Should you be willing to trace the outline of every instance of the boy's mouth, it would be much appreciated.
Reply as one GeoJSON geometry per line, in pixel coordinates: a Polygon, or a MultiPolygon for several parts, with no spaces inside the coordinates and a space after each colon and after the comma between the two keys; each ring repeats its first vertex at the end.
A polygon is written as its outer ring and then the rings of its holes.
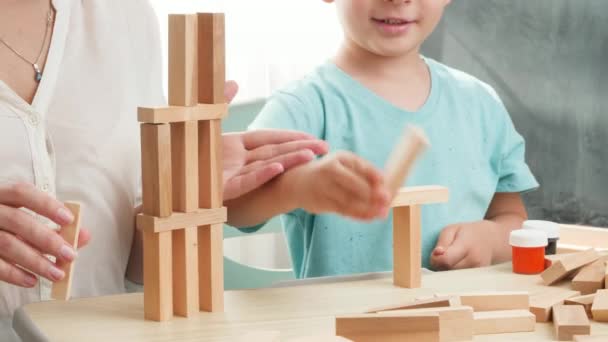
{"type": "Polygon", "coordinates": [[[392,25],[402,25],[407,24],[412,22],[407,20],[396,18],[382,18],[384,19],[378,18],[372,18],[372,20],[376,22],[381,24],[392,25]]]}
{"type": "Polygon", "coordinates": [[[372,17],[371,19],[374,24],[380,29],[382,33],[393,36],[402,34],[408,31],[410,26],[416,22],[414,21],[395,17],[379,18],[372,17]]]}

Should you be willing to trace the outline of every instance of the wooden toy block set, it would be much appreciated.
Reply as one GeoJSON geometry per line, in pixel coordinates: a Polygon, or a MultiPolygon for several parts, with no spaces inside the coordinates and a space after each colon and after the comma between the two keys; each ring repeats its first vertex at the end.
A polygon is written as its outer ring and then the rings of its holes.
{"type": "MultiPolygon", "coordinates": [[[[162,108],[138,108],[138,119],[141,123],[143,211],[137,218],[137,224],[144,234],[144,316],[146,320],[169,321],[174,315],[188,317],[204,312],[223,312],[223,225],[227,218],[226,208],[222,206],[222,164],[221,123],[228,109],[224,96],[225,74],[224,14],[199,13],[190,15],[169,15],[169,106],[162,108]]],[[[590,250],[577,253],[547,257],[547,269],[540,275],[545,285],[552,285],[563,279],[572,279],[572,291],[553,294],[549,286],[545,292],[531,296],[526,292],[487,292],[438,295],[335,317],[335,334],[291,341],[470,341],[477,335],[535,331],[537,322],[553,322],[556,340],[608,341],[608,337],[590,337],[590,319],[608,323],[607,256],[590,250]]],[[[448,189],[440,186],[414,187],[399,189],[417,157],[428,145],[423,132],[409,127],[386,165],[387,181],[393,192],[393,253],[394,259],[393,284],[405,288],[421,288],[421,205],[448,201],[448,189]]],[[[243,338],[249,341],[281,341],[279,332],[253,332],[243,338]]],[[[69,281],[71,265],[67,265],[67,283],[54,285],[54,298],[68,299],[69,295],[69,281]]],[[[77,219],[72,228],[64,230],[69,242],[77,245],[79,207],[70,207],[77,219]]]]}

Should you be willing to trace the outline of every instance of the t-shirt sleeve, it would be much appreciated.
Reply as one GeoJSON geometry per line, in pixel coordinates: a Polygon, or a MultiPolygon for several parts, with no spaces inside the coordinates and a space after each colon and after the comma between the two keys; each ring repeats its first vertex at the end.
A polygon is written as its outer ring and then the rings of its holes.
{"type": "MultiPolygon", "coordinates": [[[[291,92],[283,91],[279,91],[271,97],[251,124],[249,125],[248,130],[267,129],[280,129],[300,131],[308,133],[318,138],[323,138],[323,132],[324,122],[321,106],[315,105],[316,101],[313,96],[308,96],[302,91],[298,95],[291,92]]],[[[255,226],[239,228],[239,230],[246,233],[252,233],[258,231],[268,222],[264,222],[255,226]]]]}
{"type": "Polygon", "coordinates": [[[498,113],[499,120],[497,120],[498,145],[496,149],[498,165],[498,182],[496,192],[525,192],[533,190],[540,186],[531,171],[525,160],[525,140],[516,130],[508,112],[496,93],[493,93],[495,104],[495,109],[498,113]]]}

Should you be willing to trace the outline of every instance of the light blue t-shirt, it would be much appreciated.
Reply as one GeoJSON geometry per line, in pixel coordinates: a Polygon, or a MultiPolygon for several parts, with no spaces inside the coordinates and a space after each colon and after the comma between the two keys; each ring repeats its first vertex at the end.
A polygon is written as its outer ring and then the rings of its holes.
{"type": "MultiPolygon", "coordinates": [[[[424,129],[432,145],[418,161],[406,182],[407,186],[422,185],[443,185],[450,189],[450,203],[422,206],[422,244],[423,266],[429,268],[429,258],[441,230],[449,224],[483,220],[495,192],[522,192],[537,188],[538,184],[524,160],[525,143],[522,137],[517,133],[503,104],[493,89],[470,75],[425,58],[431,74],[431,92],[424,106],[417,112],[407,112],[391,104],[368,89],[330,62],[319,67],[309,76],[274,94],[249,129],[273,128],[305,131],[328,142],[331,151],[344,150],[352,151],[382,169],[387,159],[407,124],[414,124],[424,129]]],[[[296,277],[300,278],[392,270],[392,217],[368,223],[359,222],[333,214],[316,215],[299,209],[281,216],[286,235],[296,277]]]]}

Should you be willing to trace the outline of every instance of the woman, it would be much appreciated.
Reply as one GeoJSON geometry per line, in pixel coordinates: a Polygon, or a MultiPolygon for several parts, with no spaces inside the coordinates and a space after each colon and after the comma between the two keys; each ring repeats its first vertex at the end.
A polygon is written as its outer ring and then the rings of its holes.
{"type": "MultiPolygon", "coordinates": [[[[6,321],[17,307],[29,302],[49,298],[51,281],[64,277],[56,265],[40,254],[48,254],[58,258],[58,262],[77,258],[72,289],[73,296],[94,296],[124,291],[124,279],[134,234],[134,215],[140,202],[139,133],[135,114],[137,106],[164,106],[161,79],[161,50],[156,17],[147,1],[93,0],[8,0],[0,2],[0,159],[3,163],[0,173],[0,317],[6,321]],[[72,220],[71,216],[59,201],[76,200],[84,205],[83,226],[80,237],[80,247],[88,245],[76,254],[58,235],[47,227],[52,221],[61,226],[72,220]],[[37,214],[27,215],[22,206],[37,214]]],[[[302,133],[265,131],[223,135],[225,199],[235,198],[263,184],[288,168],[311,160],[317,154],[327,152],[325,144],[302,133]]],[[[226,88],[226,97],[231,100],[237,92],[236,83],[228,82],[226,88]]]]}

